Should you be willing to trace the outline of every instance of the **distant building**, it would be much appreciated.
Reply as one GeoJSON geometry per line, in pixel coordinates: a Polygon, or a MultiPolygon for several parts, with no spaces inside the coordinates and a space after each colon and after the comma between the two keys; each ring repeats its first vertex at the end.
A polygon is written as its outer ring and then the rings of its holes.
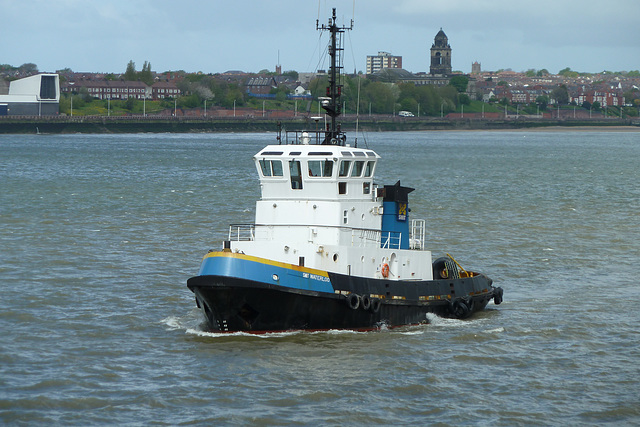
{"type": "Polygon", "coordinates": [[[61,88],[62,92],[70,94],[75,93],[79,93],[85,89],[90,96],[99,99],[126,99],[130,98],[141,99],[151,99],[151,87],[140,81],[106,80],[102,78],[97,80],[81,80],[64,83],[61,88]]]}
{"type": "Polygon", "coordinates": [[[249,79],[246,84],[246,90],[249,95],[265,95],[270,94],[272,89],[276,89],[278,85],[277,84],[276,79],[272,76],[257,76],[249,79]]]}
{"type": "Polygon", "coordinates": [[[161,80],[154,83],[151,88],[152,92],[152,99],[157,100],[167,98],[176,98],[181,95],[181,92],[174,81],[165,80],[161,80]]]}
{"type": "Polygon", "coordinates": [[[447,75],[452,73],[451,58],[452,49],[448,42],[448,38],[441,28],[435,37],[434,42],[431,48],[431,56],[430,75],[447,75]]]}
{"type": "Polygon", "coordinates": [[[472,65],[472,69],[471,74],[480,74],[481,72],[481,65],[479,62],[475,61],[472,65]]]}
{"type": "Polygon", "coordinates": [[[125,100],[129,98],[140,99],[154,99],[175,98],[181,95],[181,92],[174,81],[159,81],[150,86],[140,81],[109,80],[103,79],[81,79],[83,80],[70,81],[63,83],[61,88],[61,92],[67,94],[79,93],[84,91],[94,98],[101,99],[118,99],[125,100]]]}
{"type": "Polygon", "coordinates": [[[402,68],[402,56],[394,56],[387,52],[379,51],[377,56],[367,56],[366,69],[366,74],[368,75],[373,74],[380,71],[385,68],[398,69],[402,68]]]}
{"type": "Polygon", "coordinates": [[[617,107],[625,105],[625,99],[621,89],[614,88],[606,89],[591,88],[586,90],[584,89],[571,96],[569,101],[581,106],[586,102],[590,104],[597,102],[599,103],[601,107],[615,106],[617,107]]]}
{"type": "Polygon", "coordinates": [[[0,95],[0,115],[29,115],[33,116],[54,115],[59,114],[60,87],[58,74],[39,74],[32,76],[16,80],[9,83],[8,95],[0,95]]]}
{"type": "Polygon", "coordinates": [[[318,70],[318,72],[316,73],[299,73],[299,77],[298,78],[301,84],[306,85],[308,85],[313,79],[325,76],[327,75],[326,71],[322,70],[318,70]]]}

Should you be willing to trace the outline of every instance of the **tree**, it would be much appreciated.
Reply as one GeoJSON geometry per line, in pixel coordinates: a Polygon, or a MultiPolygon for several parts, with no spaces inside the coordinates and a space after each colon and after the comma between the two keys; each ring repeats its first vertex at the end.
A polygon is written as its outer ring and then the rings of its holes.
{"type": "Polygon", "coordinates": [[[286,71],[281,74],[283,75],[281,76],[293,78],[292,79],[297,81],[299,76],[299,74],[298,72],[294,70],[289,70],[291,71],[286,71]]]}
{"type": "Polygon", "coordinates": [[[81,87],[79,90],[79,94],[82,99],[86,102],[91,102],[93,99],[92,95],[91,95],[86,87],[81,87]]]}
{"type": "Polygon", "coordinates": [[[141,72],[137,73],[137,78],[148,85],[154,84],[153,83],[153,76],[151,70],[151,65],[149,62],[145,61],[141,72]]]}
{"type": "Polygon", "coordinates": [[[281,102],[282,102],[286,101],[287,97],[287,95],[286,91],[280,90],[279,89],[276,93],[276,98],[275,96],[276,101],[281,102]]]}
{"type": "Polygon", "coordinates": [[[396,100],[392,88],[392,84],[377,82],[373,82],[367,86],[364,92],[364,99],[368,99],[372,107],[372,112],[377,113],[392,113],[396,100]]]}
{"type": "Polygon", "coordinates": [[[573,78],[578,77],[579,73],[571,70],[569,67],[566,67],[558,72],[558,74],[563,76],[573,78]]]}
{"type": "Polygon", "coordinates": [[[132,111],[135,105],[135,99],[132,97],[130,97],[126,99],[126,100],[123,104],[123,108],[128,110],[131,111],[132,111]]]}
{"type": "Polygon", "coordinates": [[[193,90],[193,92],[197,94],[200,99],[204,100],[208,100],[212,99],[216,96],[215,95],[208,86],[202,85],[197,85],[193,90]]]}
{"type": "Polygon", "coordinates": [[[381,82],[389,83],[393,83],[398,82],[399,78],[398,74],[393,71],[393,69],[388,68],[384,68],[377,73],[376,72],[375,79],[381,82]]]}
{"type": "Polygon", "coordinates": [[[569,102],[569,96],[567,87],[565,85],[561,85],[557,87],[551,92],[551,96],[555,99],[558,104],[568,104],[569,102]]]}
{"type": "Polygon", "coordinates": [[[536,98],[536,104],[538,104],[539,105],[541,110],[546,110],[549,100],[547,96],[541,95],[536,98]]]}
{"type": "Polygon", "coordinates": [[[309,83],[309,89],[311,92],[313,97],[316,98],[326,96],[326,88],[328,85],[328,79],[325,75],[314,79],[309,83]]]}
{"type": "Polygon", "coordinates": [[[38,68],[36,64],[32,63],[25,63],[20,66],[19,69],[21,73],[29,74],[33,74],[38,73],[38,68]]]}
{"type": "Polygon", "coordinates": [[[456,88],[456,90],[460,93],[466,92],[469,79],[467,77],[460,75],[455,75],[457,76],[453,76],[450,80],[448,84],[456,88]]]}
{"type": "Polygon", "coordinates": [[[135,67],[135,62],[131,59],[127,65],[126,70],[123,76],[124,80],[127,81],[133,81],[137,80],[137,73],[135,67]]]}

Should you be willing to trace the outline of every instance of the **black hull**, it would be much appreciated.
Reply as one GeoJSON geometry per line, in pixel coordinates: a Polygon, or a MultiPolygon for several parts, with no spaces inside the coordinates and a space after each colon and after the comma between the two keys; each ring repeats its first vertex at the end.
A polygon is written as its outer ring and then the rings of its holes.
{"type": "Polygon", "coordinates": [[[502,289],[491,287],[491,280],[482,274],[473,278],[412,282],[396,282],[330,274],[332,284],[337,289],[343,289],[342,293],[332,294],[294,289],[241,279],[222,276],[197,276],[188,280],[188,287],[194,292],[197,305],[202,309],[210,329],[222,332],[250,332],[254,333],[275,331],[348,329],[360,331],[427,323],[427,312],[443,317],[465,318],[483,309],[492,298],[498,304],[502,299],[502,289]],[[431,296],[425,297],[427,287],[431,296]]]}

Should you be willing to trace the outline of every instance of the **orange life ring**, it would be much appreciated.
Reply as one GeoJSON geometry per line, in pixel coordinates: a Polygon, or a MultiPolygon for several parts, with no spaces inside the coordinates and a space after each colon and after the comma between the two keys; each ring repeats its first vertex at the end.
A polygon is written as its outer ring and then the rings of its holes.
{"type": "Polygon", "coordinates": [[[386,278],[389,276],[389,266],[387,263],[383,263],[382,265],[381,272],[382,276],[386,278]]]}

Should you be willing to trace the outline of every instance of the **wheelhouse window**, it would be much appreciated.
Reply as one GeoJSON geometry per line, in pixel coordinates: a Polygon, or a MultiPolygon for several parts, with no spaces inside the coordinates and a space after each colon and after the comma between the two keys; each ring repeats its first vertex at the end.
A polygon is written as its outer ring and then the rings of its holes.
{"type": "Polygon", "coordinates": [[[333,161],[329,160],[308,160],[309,177],[331,177],[333,172],[333,161]]]}
{"type": "Polygon", "coordinates": [[[349,175],[349,171],[351,162],[350,160],[344,160],[340,162],[339,172],[339,176],[341,177],[345,177],[349,175]]]}
{"type": "Polygon", "coordinates": [[[293,189],[302,189],[302,174],[301,170],[300,161],[294,160],[289,162],[290,173],[291,187],[293,189]]]}
{"type": "Polygon", "coordinates": [[[263,176],[268,177],[274,176],[275,177],[279,177],[283,176],[283,171],[282,162],[279,160],[267,160],[263,159],[259,161],[260,168],[263,176]]]}
{"type": "Polygon", "coordinates": [[[352,169],[351,176],[352,177],[360,177],[362,174],[364,167],[364,161],[355,161],[352,169]]]}
{"type": "Polygon", "coordinates": [[[373,175],[373,171],[375,166],[375,161],[368,161],[365,170],[365,177],[370,177],[373,175]]]}

